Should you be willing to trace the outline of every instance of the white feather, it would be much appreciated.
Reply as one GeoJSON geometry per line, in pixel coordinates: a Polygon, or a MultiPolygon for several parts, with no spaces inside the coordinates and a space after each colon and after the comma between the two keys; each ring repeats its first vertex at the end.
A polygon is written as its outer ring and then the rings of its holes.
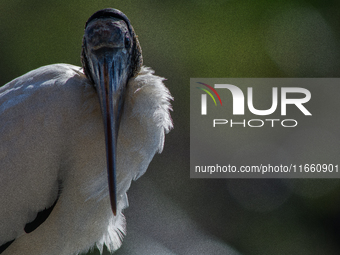
{"type": "Polygon", "coordinates": [[[104,131],[98,99],[93,85],[88,82],[80,67],[63,64],[44,66],[32,71],[14,80],[0,88],[0,192],[0,245],[12,240],[16,239],[3,254],[38,255],[48,254],[53,255],[65,255],[85,252],[95,245],[102,251],[104,243],[111,251],[118,249],[125,233],[125,219],[121,211],[128,206],[126,193],[132,181],[144,174],[155,153],[163,151],[164,135],[173,127],[169,112],[171,95],[163,83],[163,78],[153,75],[154,71],[146,67],[142,67],[140,74],[128,82],[124,108],[118,137],[117,154],[117,182],[118,208],[116,217],[112,216],[107,185],[104,131]],[[39,211],[52,206],[60,191],[59,200],[47,220],[35,230],[28,234],[24,232],[25,224],[33,220],[39,211]]]}

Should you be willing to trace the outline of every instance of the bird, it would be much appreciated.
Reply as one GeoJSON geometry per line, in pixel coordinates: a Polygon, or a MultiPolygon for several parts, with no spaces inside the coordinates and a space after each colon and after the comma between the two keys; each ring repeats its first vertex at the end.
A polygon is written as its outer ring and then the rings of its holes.
{"type": "Polygon", "coordinates": [[[140,43],[130,21],[124,13],[116,9],[106,8],[96,12],[86,21],[81,51],[81,67],[68,64],[53,64],[40,67],[12,80],[0,88],[0,251],[2,255],[14,254],[27,255],[64,255],[84,253],[96,246],[102,254],[105,245],[111,253],[121,246],[123,237],[126,233],[126,223],[123,211],[128,205],[127,193],[132,181],[144,174],[155,154],[163,151],[165,135],[174,127],[171,115],[173,97],[164,83],[165,78],[155,75],[154,70],[144,65],[140,43]]]}

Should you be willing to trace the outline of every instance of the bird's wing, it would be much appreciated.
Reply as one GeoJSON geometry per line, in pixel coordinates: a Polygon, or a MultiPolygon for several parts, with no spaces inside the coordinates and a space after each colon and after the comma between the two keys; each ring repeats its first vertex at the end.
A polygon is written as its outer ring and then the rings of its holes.
{"type": "Polygon", "coordinates": [[[17,78],[0,88],[0,245],[18,237],[24,233],[26,224],[33,221],[36,217],[38,212],[51,207],[58,197],[59,181],[60,157],[62,149],[60,140],[62,139],[60,130],[62,123],[62,119],[66,106],[62,105],[65,92],[63,84],[78,75],[80,80],[84,78],[78,67],[62,64],[42,67],[17,78]]]}

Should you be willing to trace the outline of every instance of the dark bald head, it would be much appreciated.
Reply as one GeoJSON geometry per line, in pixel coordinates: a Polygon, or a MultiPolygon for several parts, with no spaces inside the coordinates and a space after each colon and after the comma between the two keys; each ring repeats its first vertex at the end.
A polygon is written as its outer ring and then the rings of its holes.
{"type": "Polygon", "coordinates": [[[91,74],[91,70],[88,59],[89,55],[89,51],[107,47],[125,47],[131,57],[129,71],[129,77],[133,77],[138,74],[143,63],[142,52],[138,39],[130,22],[126,15],[117,9],[107,8],[108,9],[99,10],[90,17],[86,23],[82,49],[82,63],[85,74],[94,83],[93,75],[91,74]]]}

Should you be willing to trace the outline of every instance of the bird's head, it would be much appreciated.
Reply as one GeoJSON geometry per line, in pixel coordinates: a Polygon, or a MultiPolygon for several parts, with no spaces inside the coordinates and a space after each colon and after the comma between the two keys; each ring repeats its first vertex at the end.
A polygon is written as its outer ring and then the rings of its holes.
{"type": "Polygon", "coordinates": [[[106,146],[106,150],[108,177],[111,205],[113,213],[116,215],[117,206],[116,189],[116,147],[121,114],[123,110],[125,93],[128,80],[138,74],[142,65],[142,54],[138,39],[126,15],[115,9],[103,9],[93,14],[86,23],[82,51],[82,61],[84,72],[87,77],[94,85],[98,94],[104,122],[106,146]]]}

